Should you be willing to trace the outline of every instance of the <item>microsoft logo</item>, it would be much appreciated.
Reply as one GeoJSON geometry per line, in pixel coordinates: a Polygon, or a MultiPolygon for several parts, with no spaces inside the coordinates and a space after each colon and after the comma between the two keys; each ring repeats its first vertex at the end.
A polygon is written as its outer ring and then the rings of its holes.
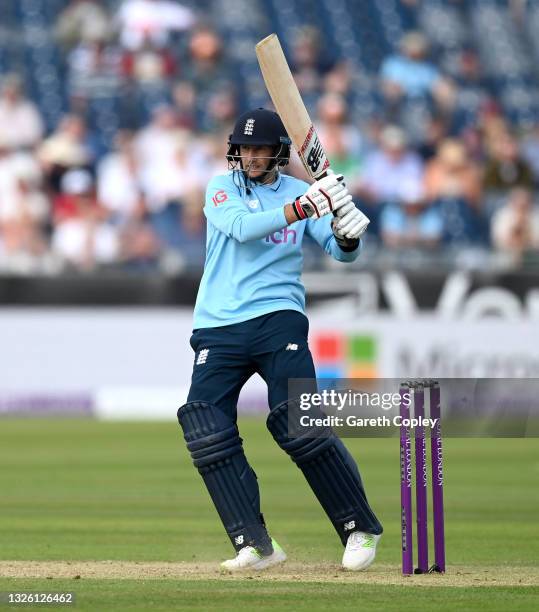
{"type": "Polygon", "coordinates": [[[374,378],[378,377],[377,362],[377,345],[376,340],[372,335],[358,334],[346,334],[328,331],[314,334],[311,340],[311,344],[318,378],[374,378]]]}

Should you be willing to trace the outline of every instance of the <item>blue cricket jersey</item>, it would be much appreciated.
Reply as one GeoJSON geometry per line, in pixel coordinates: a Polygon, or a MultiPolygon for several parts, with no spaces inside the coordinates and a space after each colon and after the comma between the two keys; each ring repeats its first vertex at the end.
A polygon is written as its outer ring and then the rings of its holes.
{"type": "Polygon", "coordinates": [[[305,290],[300,279],[303,265],[302,244],[304,233],[308,234],[329,254],[339,261],[348,262],[357,259],[360,248],[350,252],[343,251],[336,242],[331,227],[331,214],[318,219],[310,219],[287,225],[283,207],[307,191],[308,183],[280,173],[275,182],[269,185],[253,184],[248,195],[240,172],[232,172],[214,177],[208,185],[204,209],[207,220],[206,260],[194,312],[194,329],[223,326],[241,322],[278,310],[295,310],[303,313],[305,309],[305,290]]]}

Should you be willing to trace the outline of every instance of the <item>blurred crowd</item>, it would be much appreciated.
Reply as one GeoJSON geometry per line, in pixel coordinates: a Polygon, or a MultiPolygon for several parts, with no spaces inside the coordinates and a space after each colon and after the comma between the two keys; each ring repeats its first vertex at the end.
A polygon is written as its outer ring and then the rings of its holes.
{"type": "MultiPolygon", "coordinates": [[[[226,170],[226,142],[235,117],[246,108],[236,69],[226,52],[219,28],[180,3],[167,0],[123,0],[112,13],[108,4],[97,0],[72,0],[56,18],[54,34],[64,68],[68,111],[55,126],[46,127],[35,100],[27,98],[24,81],[18,73],[0,72],[0,270],[18,273],[55,273],[65,270],[90,271],[97,267],[138,271],[199,269],[204,260],[205,228],[202,210],[205,186],[211,176],[226,170]],[[110,141],[106,143],[90,112],[96,101],[117,100],[121,122],[110,141]]],[[[350,109],[359,81],[349,61],[329,54],[317,30],[310,26],[299,30],[289,53],[294,76],[316,122],[319,134],[335,171],[344,173],[357,204],[372,219],[366,247],[373,253],[414,249],[428,254],[473,250],[502,254],[516,266],[539,252],[539,208],[535,199],[539,185],[539,126],[532,124],[515,128],[504,114],[490,88],[477,53],[471,46],[461,49],[451,72],[441,70],[430,55],[429,42],[421,32],[406,32],[397,51],[383,60],[376,82],[377,106],[367,120],[358,121],[350,109]]],[[[296,156],[285,172],[306,178],[296,156]]]]}

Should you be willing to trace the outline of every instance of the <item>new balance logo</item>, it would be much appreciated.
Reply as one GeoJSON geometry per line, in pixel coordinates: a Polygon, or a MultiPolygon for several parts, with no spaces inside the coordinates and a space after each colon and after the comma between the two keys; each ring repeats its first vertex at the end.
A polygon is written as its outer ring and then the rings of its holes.
{"type": "Polygon", "coordinates": [[[320,164],[323,154],[323,150],[321,144],[315,135],[315,140],[312,147],[309,151],[307,158],[307,163],[313,173],[316,173],[320,164]]]}
{"type": "Polygon", "coordinates": [[[244,537],[245,536],[241,535],[234,538],[235,544],[239,545],[244,543],[244,537]]]}
{"type": "Polygon", "coordinates": [[[298,350],[298,344],[293,343],[289,343],[286,348],[285,350],[289,350],[296,351],[298,350]]]}
{"type": "Polygon", "coordinates": [[[344,524],[344,532],[349,531],[355,528],[355,521],[350,521],[344,524]]]}
{"type": "Polygon", "coordinates": [[[321,144],[312,125],[299,152],[302,159],[310,169],[313,175],[317,175],[322,171],[329,167],[329,161],[325,155],[321,144]]]}
{"type": "Polygon", "coordinates": [[[244,135],[252,135],[254,127],[255,119],[248,119],[246,122],[244,130],[244,135]]]}
{"type": "Polygon", "coordinates": [[[210,349],[202,349],[199,353],[197,358],[196,365],[200,365],[205,364],[208,356],[209,350],[210,349]]]}

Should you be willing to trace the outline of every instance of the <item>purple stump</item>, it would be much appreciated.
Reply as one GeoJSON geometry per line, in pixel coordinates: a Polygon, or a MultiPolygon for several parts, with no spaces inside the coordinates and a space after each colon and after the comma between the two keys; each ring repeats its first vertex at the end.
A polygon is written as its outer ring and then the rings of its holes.
{"type": "MultiPolygon", "coordinates": [[[[400,429],[400,473],[401,495],[401,535],[402,557],[402,574],[413,574],[413,548],[412,525],[412,477],[411,454],[411,436],[410,427],[401,424],[400,429]]],[[[401,419],[409,419],[410,416],[409,399],[411,399],[411,391],[408,384],[402,384],[399,391],[400,395],[400,410],[399,412],[401,419]]]]}
{"type": "Polygon", "coordinates": [[[445,546],[444,523],[443,480],[443,466],[442,445],[441,422],[440,393],[440,388],[438,382],[432,382],[430,388],[430,418],[437,419],[436,424],[432,431],[431,438],[432,482],[433,519],[434,533],[434,546],[435,564],[430,571],[445,572],[445,546]]]}
{"type": "MultiPolygon", "coordinates": [[[[427,494],[428,486],[426,452],[425,430],[423,425],[418,425],[415,429],[415,469],[416,503],[417,539],[418,551],[418,566],[415,573],[427,573],[429,569],[428,564],[428,523],[427,494]]],[[[418,383],[414,385],[414,418],[423,420],[425,415],[424,402],[425,400],[423,384],[418,383]]]]}

